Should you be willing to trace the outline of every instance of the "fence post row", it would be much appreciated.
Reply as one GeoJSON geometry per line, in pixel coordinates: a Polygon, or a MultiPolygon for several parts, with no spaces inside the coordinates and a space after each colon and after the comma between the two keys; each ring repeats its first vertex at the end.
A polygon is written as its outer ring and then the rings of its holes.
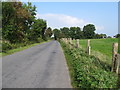
{"type": "MultiPolygon", "coordinates": [[[[120,54],[118,54],[118,43],[113,43],[113,44],[112,48],[113,46],[112,53],[112,63],[111,72],[116,72],[117,74],[120,73],[119,71],[120,61],[120,54]]],[[[70,45],[70,49],[74,47],[79,48],[80,47],[79,43],[79,39],[75,40],[74,38],[73,40],[70,38],[66,39],[68,38],[62,38],[62,39],[65,43],[70,45]],[[76,43],[73,43],[73,41],[76,41],[76,43]]],[[[90,54],[91,50],[90,52],[91,49],[90,44],[90,40],[87,40],[87,50],[86,51],[89,56],[90,54]]]]}
{"type": "Polygon", "coordinates": [[[90,40],[88,40],[87,43],[87,54],[90,55],[90,40]]]}
{"type": "Polygon", "coordinates": [[[120,59],[120,54],[118,54],[118,43],[113,43],[112,58],[112,66],[111,71],[114,72],[118,73],[119,71],[120,59]]]}

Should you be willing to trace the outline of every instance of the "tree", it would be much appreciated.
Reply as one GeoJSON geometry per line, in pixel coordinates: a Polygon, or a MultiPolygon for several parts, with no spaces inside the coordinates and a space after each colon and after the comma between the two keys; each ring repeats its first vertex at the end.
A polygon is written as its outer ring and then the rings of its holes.
{"type": "Polygon", "coordinates": [[[75,39],[76,31],[76,27],[70,27],[70,36],[72,39],[72,41],[74,37],[75,39]]]}
{"type": "Polygon", "coordinates": [[[3,38],[7,40],[8,40],[13,43],[18,42],[22,42],[24,37],[25,37],[24,31],[25,29],[26,18],[27,20],[29,16],[29,13],[25,10],[27,9],[23,8],[23,4],[20,2],[3,2],[2,5],[3,16],[2,19],[3,35],[3,38]]]}
{"type": "Polygon", "coordinates": [[[120,34],[118,34],[113,37],[118,38],[120,37],[120,34]]]}
{"type": "Polygon", "coordinates": [[[76,27],[76,30],[75,39],[82,39],[83,37],[83,33],[80,28],[81,27],[76,27]]]}
{"type": "Polygon", "coordinates": [[[37,41],[38,37],[39,38],[45,39],[45,32],[47,25],[45,20],[41,19],[36,19],[35,14],[36,16],[36,7],[34,6],[29,2],[26,4],[25,4],[21,2],[3,2],[2,8],[3,12],[2,22],[4,23],[2,24],[3,30],[3,38],[6,40],[10,41],[11,43],[15,43],[19,42],[19,43],[28,41],[33,40],[37,41]]]}
{"type": "Polygon", "coordinates": [[[62,27],[64,28],[60,28],[60,30],[63,36],[63,38],[69,38],[69,28],[67,27],[62,27]]]}
{"type": "Polygon", "coordinates": [[[99,34],[95,34],[95,38],[94,36],[95,39],[100,39],[101,37],[101,35],[99,34]]]}
{"type": "Polygon", "coordinates": [[[85,26],[84,25],[83,31],[84,37],[88,39],[90,39],[94,38],[95,34],[95,30],[96,30],[94,25],[93,24],[89,24],[85,26]]]}
{"type": "Polygon", "coordinates": [[[83,38],[83,33],[80,28],[81,27],[70,27],[70,34],[69,34],[72,39],[79,39],[83,38]]]}
{"type": "Polygon", "coordinates": [[[32,28],[30,32],[30,39],[32,40],[36,40],[37,42],[38,38],[42,37],[40,38],[45,39],[45,35],[43,34],[45,34],[45,30],[47,26],[46,23],[47,22],[42,19],[37,19],[36,21],[35,19],[34,25],[33,23],[32,28]]]}
{"type": "Polygon", "coordinates": [[[55,41],[56,40],[61,38],[61,31],[57,29],[55,29],[53,30],[54,36],[55,41]]]}
{"type": "Polygon", "coordinates": [[[53,33],[52,34],[52,30],[49,26],[49,28],[47,28],[45,32],[45,36],[50,38],[51,37],[53,33]]]}
{"type": "Polygon", "coordinates": [[[113,38],[110,36],[106,37],[109,38],[113,38]]]}
{"type": "Polygon", "coordinates": [[[107,38],[107,35],[105,34],[100,34],[101,36],[101,38],[107,38]]]}
{"type": "Polygon", "coordinates": [[[95,34],[95,37],[93,37],[99,39],[102,38],[107,38],[107,35],[105,34],[95,34]]]}
{"type": "Polygon", "coordinates": [[[25,10],[28,11],[29,15],[29,17],[26,21],[26,23],[24,23],[26,27],[26,30],[24,31],[28,39],[31,40],[30,38],[31,36],[30,37],[31,33],[31,30],[33,25],[36,21],[35,17],[36,19],[35,15],[36,17],[36,6],[34,6],[36,5],[32,6],[31,2],[26,3],[28,4],[23,4],[23,8],[27,9],[25,10]]]}

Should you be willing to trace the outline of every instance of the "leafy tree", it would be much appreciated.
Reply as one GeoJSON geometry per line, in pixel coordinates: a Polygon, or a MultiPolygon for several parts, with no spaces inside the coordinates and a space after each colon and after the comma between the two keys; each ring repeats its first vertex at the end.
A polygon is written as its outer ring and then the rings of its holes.
{"type": "MultiPolygon", "coordinates": [[[[18,47],[16,46],[9,45],[12,43],[13,45],[17,45],[17,43],[20,47],[22,45],[26,45],[32,41],[32,42],[36,42],[40,40],[42,41],[44,39],[45,41],[45,32],[47,25],[45,20],[41,19],[36,19],[36,7],[34,6],[29,2],[26,4],[27,3],[18,2],[14,0],[14,2],[2,2],[2,29],[3,37],[2,37],[4,41],[8,41],[8,44],[4,43],[2,43],[4,46],[7,45],[7,47],[5,47],[3,51],[6,50],[11,49],[13,47],[18,47]],[[8,47],[11,46],[11,48],[8,47]]],[[[1,31],[1,25],[0,27],[0,33],[1,31]]],[[[1,16],[0,14],[0,18],[1,20],[1,16]]],[[[1,7],[1,3],[0,5],[1,7]]]]}
{"type": "Polygon", "coordinates": [[[25,36],[24,30],[26,30],[26,26],[25,22],[26,24],[28,17],[29,19],[29,12],[27,12],[27,11],[24,7],[23,9],[23,4],[20,2],[3,2],[2,7],[3,15],[2,20],[3,34],[3,38],[7,40],[8,40],[13,43],[18,42],[22,42],[24,40],[25,36]]]}
{"type": "Polygon", "coordinates": [[[70,27],[70,36],[72,39],[75,38],[76,32],[76,27],[70,27]]]}
{"type": "Polygon", "coordinates": [[[69,38],[69,28],[67,27],[62,27],[64,28],[60,28],[63,38],[69,38]]]}
{"type": "Polygon", "coordinates": [[[45,34],[46,37],[51,37],[53,33],[52,34],[52,29],[50,27],[46,29],[45,34]]]}
{"type": "Polygon", "coordinates": [[[56,40],[61,38],[61,31],[57,29],[55,29],[53,30],[54,36],[55,41],[56,40]]]}
{"type": "Polygon", "coordinates": [[[76,27],[76,30],[75,39],[82,39],[83,37],[83,33],[80,28],[81,27],[76,27]]]}
{"type": "Polygon", "coordinates": [[[113,37],[119,38],[120,36],[120,34],[118,34],[113,37]]]}
{"type": "Polygon", "coordinates": [[[95,37],[94,38],[98,39],[103,38],[107,38],[107,35],[105,34],[95,34],[95,37]]]}
{"type": "Polygon", "coordinates": [[[46,23],[47,22],[42,19],[38,19],[36,20],[35,21],[33,25],[32,24],[32,29],[30,33],[30,37],[31,35],[30,39],[32,40],[36,40],[37,42],[37,39],[41,37],[43,40],[45,37],[45,35],[44,35],[46,27],[47,27],[46,23]]]}
{"type": "Polygon", "coordinates": [[[105,34],[100,34],[101,36],[101,38],[107,38],[107,35],[105,34]]]}
{"type": "Polygon", "coordinates": [[[74,37],[74,39],[78,39],[83,38],[83,34],[80,28],[81,27],[70,27],[70,36],[73,40],[74,37]]]}
{"type": "Polygon", "coordinates": [[[34,6],[36,5],[32,6],[31,2],[26,3],[28,4],[23,4],[23,8],[25,8],[29,13],[29,20],[28,18],[26,24],[25,22],[26,26],[26,30],[27,28],[26,33],[29,33],[30,29],[31,29],[33,24],[34,24],[35,20],[36,16],[35,18],[36,14],[36,6],[34,6]]]}
{"type": "Polygon", "coordinates": [[[109,38],[113,38],[110,36],[106,37],[109,38]]]}
{"type": "Polygon", "coordinates": [[[85,26],[84,25],[83,31],[84,37],[88,39],[90,39],[94,38],[95,34],[95,30],[96,30],[94,25],[93,24],[89,24],[85,26]]]}
{"type": "Polygon", "coordinates": [[[94,36],[95,39],[100,39],[101,37],[101,35],[99,34],[95,34],[95,38],[94,36]]]}

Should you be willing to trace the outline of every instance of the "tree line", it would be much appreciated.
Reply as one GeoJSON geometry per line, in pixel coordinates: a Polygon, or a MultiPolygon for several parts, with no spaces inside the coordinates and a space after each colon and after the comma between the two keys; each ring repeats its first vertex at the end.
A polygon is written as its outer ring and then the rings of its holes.
{"type": "MultiPolygon", "coordinates": [[[[18,2],[2,2],[2,31],[3,35],[2,33],[3,40],[7,40],[12,43],[16,43],[27,42],[31,41],[36,42],[40,40],[38,39],[40,39],[46,40],[45,31],[48,34],[49,30],[48,28],[47,30],[47,22],[45,20],[41,19],[36,19],[36,6],[32,6],[32,5],[29,1],[26,5],[26,3],[18,2]]],[[[48,36],[46,37],[51,37],[51,35],[46,35],[48,36]]]]}
{"type": "Polygon", "coordinates": [[[2,31],[2,38],[3,50],[6,49],[12,49],[14,47],[18,47],[15,45],[18,45],[19,46],[24,44],[24,46],[28,44],[39,42],[41,42],[45,40],[47,40],[51,37],[52,33],[52,29],[51,31],[50,28],[47,28],[47,24],[46,20],[41,19],[37,19],[36,16],[36,14],[37,12],[35,4],[34,7],[31,2],[25,3],[14,1],[16,2],[2,2],[2,30],[0,28],[0,32],[2,31]]]}
{"type": "Polygon", "coordinates": [[[106,38],[110,38],[112,37],[105,35],[107,34],[101,34],[95,33],[96,27],[95,29],[95,25],[91,24],[88,24],[84,26],[83,29],[83,30],[79,27],[73,27],[67,28],[69,27],[65,27],[58,29],[54,29],[53,31],[55,38],[56,39],[65,38],[80,39],[95,39],[106,38]]]}

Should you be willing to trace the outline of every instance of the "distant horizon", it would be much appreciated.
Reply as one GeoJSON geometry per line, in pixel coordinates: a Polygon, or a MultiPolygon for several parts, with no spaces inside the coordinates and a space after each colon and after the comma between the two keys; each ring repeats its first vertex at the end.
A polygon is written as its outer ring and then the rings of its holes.
{"type": "Polygon", "coordinates": [[[31,3],[37,7],[37,13],[36,17],[39,18],[46,20],[48,25],[47,26],[52,28],[52,29],[56,28],[69,27],[80,27],[82,30],[83,26],[84,26],[88,24],[94,24],[96,28],[96,33],[100,34],[102,33],[112,37],[118,34],[118,3],[116,2],[33,2],[31,3]]]}

